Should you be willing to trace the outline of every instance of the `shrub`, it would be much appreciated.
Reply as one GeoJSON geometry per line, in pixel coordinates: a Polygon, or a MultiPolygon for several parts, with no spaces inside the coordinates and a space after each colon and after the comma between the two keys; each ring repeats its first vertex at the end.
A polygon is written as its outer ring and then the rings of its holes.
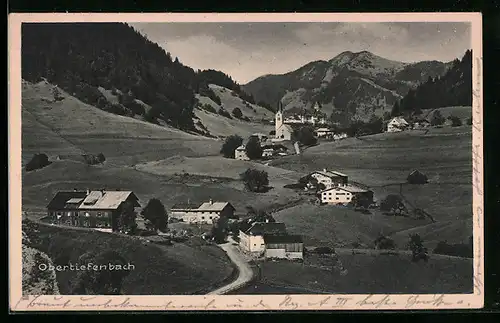
{"type": "Polygon", "coordinates": [[[390,213],[394,215],[403,215],[407,214],[407,210],[405,205],[404,204],[402,198],[398,195],[392,194],[390,195],[389,195],[381,201],[380,205],[380,209],[381,211],[390,213]]]}
{"type": "Polygon", "coordinates": [[[208,112],[210,112],[216,114],[217,114],[217,110],[211,105],[209,104],[204,104],[201,108],[208,112]]]}
{"type": "Polygon", "coordinates": [[[218,114],[227,118],[232,119],[231,114],[230,116],[229,112],[222,108],[221,107],[218,111],[218,114]]]}
{"type": "Polygon", "coordinates": [[[427,251],[427,247],[426,249],[423,245],[423,241],[419,234],[410,234],[409,239],[408,247],[412,252],[412,260],[413,262],[417,262],[422,259],[427,262],[429,257],[427,251]]]}
{"type": "Polygon", "coordinates": [[[437,110],[433,112],[431,120],[431,125],[436,126],[442,125],[445,121],[445,118],[444,118],[439,110],[437,110]]]}
{"type": "Polygon", "coordinates": [[[390,250],[394,250],[396,247],[394,240],[386,236],[380,235],[376,240],[375,238],[374,244],[376,248],[377,249],[390,250]]]}
{"type": "Polygon", "coordinates": [[[46,154],[40,153],[42,154],[35,154],[31,160],[26,164],[25,169],[26,171],[30,171],[43,168],[51,164],[51,162],[49,162],[48,157],[46,154]]]}
{"type": "Polygon", "coordinates": [[[243,116],[243,114],[241,110],[237,107],[233,109],[232,114],[235,118],[241,119],[243,116]]]}
{"type": "Polygon", "coordinates": [[[461,126],[462,124],[462,123],[461,119],[455,116],[449,116],[448,118],[451,122],[451,126],[454,127],[461,126]]]}
{"type": "Polygon", "coordinates": [[[106,160],[104,155],[103,153],[99,153],[97,156],[97,160],[101,163],[102,163],[106,160]]]}
{"type": "Polygon", "coordinates": [[[323,247],[318,247],[314,249],[314,253],[319,254],[334,254],[335,252],[335,250],[331,248],[326,246],[321,246],[323,247]]]}

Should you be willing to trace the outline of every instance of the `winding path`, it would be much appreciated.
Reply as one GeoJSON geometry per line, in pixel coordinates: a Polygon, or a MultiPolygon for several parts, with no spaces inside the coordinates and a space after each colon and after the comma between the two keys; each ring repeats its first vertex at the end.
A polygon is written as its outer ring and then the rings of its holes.
{"type": "Polygon", "coordinates": [[[208,295],[220,295],[225,294],[231,291],[241,288],[252,280],[254,274],[252,269],[249,264],[242,255],[238,249],[236,245],[233,245],[234,242],[231,238],[228,243],[222,244],[218,246],[225,251],[229,257],[232,262],[237,266],[238,270],[238,277],[232,282],[215,290],[208,293],[208,295]]]}

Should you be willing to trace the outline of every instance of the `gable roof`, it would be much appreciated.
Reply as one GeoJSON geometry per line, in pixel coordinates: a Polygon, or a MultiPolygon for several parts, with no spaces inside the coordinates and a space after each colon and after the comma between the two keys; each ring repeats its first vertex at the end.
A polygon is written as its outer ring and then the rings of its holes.
{"type": "Polygon", "coordinates": [[[236,150],[237,151],[245,151],[246,149],[245,145],[241,145],[237,147],[236,150]]]}
{"type": "Polygon", "coordinates": [[[346,185],[344,186],[334,187],[326,189],[318,193],[321,193],[334,190],[341,190],[346,191],[352,193],[360,193],[369,192],[369,190],[365,189],[352,185],[346,185]]]}
{"type": "Polygon", "coordinates": [[[174,204],[171,208],[171,210],[196,210],[199,208],[200,204],[184,203],[177,203],[179,204],[174,204]]]}
{"type": "Polygon", "coordinates": [[[392,118],[389,122],[389,124],[396,123],[400,124],[404,124],[408,125],[408,123],[404,118],[400,117],[396,117],[392,118]]]}
{"type": "Polygon", "coordinates": [[[205,211],[214,212],[221,211],[228,206],[234,209],[234,207],[228,202],[205,202],[197,209],[200,211],[205,211]]]}
{"type": "Polygon", "coordinates": [[[246,232],[247,234],[254,235],[263,235],[282,234],[280,235],[286,234],[286,228],[284,223],[278,222],[255,222],[246,232]]]}
{"type": "Polygon", "coordinates": [[[332,178],[333,177],[348,177],[347,175],[336,171],[321,170],[323,171],[315,171],[310,174],[311,175],[315,174],[319,174],[324,176],[332,178]]]}
{"type": "Polygon", "coordinates": [[[67,192],[58,192],[46,207],[49,209],[55,210],[74,209],[117,209],[121,203],[125,201],[131,196],[136,202],[135,206],[140,206],[137,202],[138,199],[132,191],[90,191],[88,195],[86,191],[72,191],[67,192]]]}
{"type": "Polygon", "coordinates": [[[265,244],[277,244],[296,243],[303,243],[303,241],[302,236],[298,235],[291,235],[285,234],[283,235],[264,235],[264,240],[265,244]]]}

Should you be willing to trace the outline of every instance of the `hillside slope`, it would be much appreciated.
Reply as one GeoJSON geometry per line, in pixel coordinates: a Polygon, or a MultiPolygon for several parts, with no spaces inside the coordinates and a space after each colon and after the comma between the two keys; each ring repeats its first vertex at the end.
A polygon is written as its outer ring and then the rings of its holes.
{"type": "Polygon", "coordinates": [[[114,114],[103,111],[85,103],[62,91],[63,100],[55,102],[52,98],[52,91],[55,86],[43,81],[35,84],[23,81],[22,96],[22,116],[23,120],[22,129],[23,138],[22,143],[22,155],[24,163],[30,159],[34,153],[47,153],[52,159],[61,154],[75,154],[86,153],[93,154],[104,153],[108,162],[119,164],[127,164],[170,157],[179,154],[190,156],[217,154],[219,149],[220,143],[216,140],[187,133],[172,127],[157,125],[133,118],[114,114]]]}
{"type": "Polygon", "coordinates": [[[329,115],[334,112],[338,117],[336,121],[340,122],[344,119],[368,119],[374,114],[381,116],[386,111],[390,111],[392,105],[409,91],[430,76],[434,77],[443,75],[451,64],[434,61],[413,63],[405,63],[389,60],[378,56],[366,51],[355,53],[348,51],[342,53],[328,61],[320,61],[312,62],[292,72],[281,75],[269,75],[258,78],[244,85],[243,89],[254,96],[256,100],[265,101],[275,106],[279,100],[283,102],[285,109],[294,108],[308,108],[316,101],[321,103],[325,113],[329,115]]]}

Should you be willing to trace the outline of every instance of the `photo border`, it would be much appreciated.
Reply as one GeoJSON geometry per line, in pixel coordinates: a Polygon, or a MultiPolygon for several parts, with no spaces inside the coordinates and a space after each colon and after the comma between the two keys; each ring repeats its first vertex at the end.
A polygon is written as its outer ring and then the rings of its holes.
{"type": "Polygon", "coordinates": [[[9,195],[9,302],[11,311],[208,311],[331,310],[405,310],[440,309],[481,309],[484,304],[484,228],[483,133],[482,18],[481,13],[462,13],[11,13],[8,18],[8,62],[9,106],[8,113],[9,127],[8,131],[9,195]],[[199,295],[133,295],[111,296],[76,295],[42,295],[22,296],[21,216],[22,212],[21,149],[21,24],[38,22],[192,22],[332,22],[469,22],[471,26],[471,45],[473,58],[472,151],[473,173],[473,190],[474,290],[472,294],[407,294],[281,295],[219,295],[215,296],[199,295]]]}

